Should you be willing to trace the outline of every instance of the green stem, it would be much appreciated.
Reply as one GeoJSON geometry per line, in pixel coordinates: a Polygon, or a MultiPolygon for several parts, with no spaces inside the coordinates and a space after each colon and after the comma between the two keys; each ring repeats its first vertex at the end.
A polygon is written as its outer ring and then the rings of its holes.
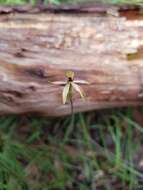
{"type": "Polygon", "coordinates": [[[65,135],[63,142],[63,144],[67,143],[68,141],[68,139],[74,127],[74,109],[73,105],[72,92],[72,86],[70,89],[69,95],[69,99],[71,107],[71,120],[70,124],[67,129],[65,135]]]}
{"type": "Polygon", "coordinates": [[[73,100],[71,95],[70,99],[71,111],[71,115],[72,117],[74,112],[73,107],[73,100]]]}

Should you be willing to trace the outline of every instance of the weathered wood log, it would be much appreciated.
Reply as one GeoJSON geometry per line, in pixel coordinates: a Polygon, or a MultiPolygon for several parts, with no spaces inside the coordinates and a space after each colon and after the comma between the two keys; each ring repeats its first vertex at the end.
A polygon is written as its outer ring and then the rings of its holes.
{"type": "Polygon", "coordinates": [[[105,15],[96,13],[68,14],[63,13],[61,14],[46,13],[42,14],[1,14],[0,17],[0,114],[18,114],[31,112],[49,116],[57,116],[70,114],[70,104],[62,105],[62,94],[63,86],[52,84],[54,81],[66,81],[65,74],[65,70],[73,70],[75,74],[75,79],[88,81],[89,84],[80,85],[86,93],[86,97],[85,101],[81,100],[78,94],[75,91],[73,99],[74,109],[75,112],[114,107],[118,107],[130,105],[143,105],[143,17],[134,11],[126,16],[122,15],[118,17],[109,14],[105,15]]]}

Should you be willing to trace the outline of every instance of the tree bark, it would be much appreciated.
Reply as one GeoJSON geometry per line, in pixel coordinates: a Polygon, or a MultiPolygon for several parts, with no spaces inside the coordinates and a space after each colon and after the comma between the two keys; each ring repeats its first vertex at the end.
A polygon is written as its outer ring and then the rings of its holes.
{"type": "Polygon", "coordinates": [[[134,11],[130,13],[123,13],[119,16],[115,16],[111,14],[89,13],[71,14],[62,13],[56,14],[52,13],[26,14],[1,14],[0,17],[0,114],[10,114],[35,113],[48,116],[61,116],[71,113],[70,103],[63,105],[62,100],[63,85],[53,84],[58,81],[66,81],[65,73],[67,69],[75,72],[75,80],[85,80],[90,84],[80,84],[86,95],[85,101],[81,99],[78,93],[73,92],[73,100],[74,112],[86,111],[105,108],[128,106],[130,105],[134,106],[143,104],[143,17],[134,11]]]}

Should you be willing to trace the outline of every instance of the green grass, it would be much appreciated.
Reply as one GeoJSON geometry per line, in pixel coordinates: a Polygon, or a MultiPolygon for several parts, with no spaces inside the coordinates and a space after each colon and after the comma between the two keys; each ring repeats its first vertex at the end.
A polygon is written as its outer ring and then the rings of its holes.
{"type": "Polygon", "coordinates": [[[94,190],[104,189],[102,190],[133,190],[142,189],[141,179],[143,179],[143,174],[139,171],[135,158],[138,153],[138,148],[142,146],[142,137],[143,129],[133,118],[133,110],[129,109],[122,111],[114,110],[109,113],[105,111],[86,114],[76,114],[72,120],[70,116],[65,118],[53,119],[27,117],[25,116],[18,117],[12,116],[0,118],[0,190],[12,190],[16,189],[21,190],[94,190]]]}
{"type": "MultiPolygon", "coordinates": [[[[125,4],[123,3],[130,4],[142,4],[143,2],[143,0],[88,0],[90,2],[103,2],[107,3],[120,4],[125,4]]],[[[17,4],[21,5],[29,3],[34,4],[36,4],[37,0],[0,0],[0,4],[17,4]]],[[[44,4],[51,3],[59,4],[62,3],[70,3],[87,2],[87,0],[47,0],[43,0],[44,4]]]]}

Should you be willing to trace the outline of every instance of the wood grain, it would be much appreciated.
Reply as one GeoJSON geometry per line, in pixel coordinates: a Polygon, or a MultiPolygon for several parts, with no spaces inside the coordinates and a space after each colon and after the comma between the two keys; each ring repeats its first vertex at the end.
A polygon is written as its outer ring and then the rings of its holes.
{"type": "Polygon", "coordinates": [[[74,101],[74,112],[94,110],[97,109],[135,105],[143,105],[143,20],[141,15],[134,14],[133,10],[131,20],[127,14],[118,17],[106,14],[94,13],[67,14],[65,13],[56,14],[52,13],[26,14],[20,14],[16,13],[10,14],[1,14],[0,17],[0,114],[6,114],[37,113],[41,115],[52,116],[60,116],[70,114],[70,104],[62,105],[62,94],[63,86],[52,84],[52,82],[59,81],[66,81],[65,74],[66,70],[73,70],[75,74],[75,80],[87,80],[89,84],[80,85],[86,93],[86,97],[85,101],[81,100],[78,93],[74,92],[73,103],[74,101]]]}

